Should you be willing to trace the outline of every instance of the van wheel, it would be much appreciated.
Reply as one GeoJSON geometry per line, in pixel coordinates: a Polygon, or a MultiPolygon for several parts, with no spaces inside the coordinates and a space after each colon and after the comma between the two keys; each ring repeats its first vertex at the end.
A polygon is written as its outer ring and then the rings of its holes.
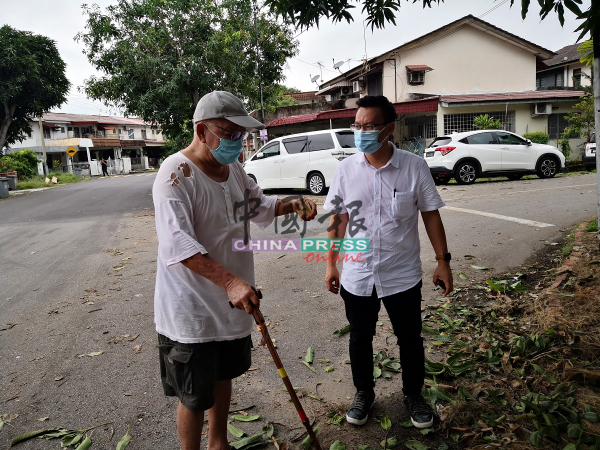
{"type": "Polygon", "coordinates": [[[308,187],[311,193],[315,195],[319,195],[323,193],[325,189],[325,182],[324,177],[319,173],[317,172],[310,175],[308,179],[308,187]]]}

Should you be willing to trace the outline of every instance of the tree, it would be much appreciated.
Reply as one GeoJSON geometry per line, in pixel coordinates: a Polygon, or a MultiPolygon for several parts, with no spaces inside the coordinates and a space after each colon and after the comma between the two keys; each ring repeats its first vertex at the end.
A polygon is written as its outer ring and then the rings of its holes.
{"type": "Polygon", "coordinates": [[[70,85],[65,75],[65,64],[60,55],[54,41],[44,36],[31,34],[31,32],[19,31],[5,24],[0,29],[0,103],[0,149],[22,141],[32,132],[30,122],[53,108],[58,107],[65,102],[70,85]]]}
{"type": "Polygon", "coordinates": [[[293,88],[288,87],[278,83],[276,83],[266,87],[265,91],[267,91],[269,96],[269,102],[264,105],[265,111],[269,113],[274,113],[277,108],[289,106],[298,105],[299,103],[297,100],[290,96],[284,94],[297,93],[301,91],[299,89],[293,88]]]}
{"type": "MultiPolygon", "coordinates": [[[[294,0],[266,0],[266,4],[273,12],[301,28],[307,28],[313,25],[318,26],[320,18],[324,17],[334,22],[345,20],[349,23],[354,20],[350,11],[356,6],[350,4],[350,0],[306,0],[302,1],[294,0]]],[[[542,20],[553,10],[557,13],[561,26],[564,22],[565,7],[585,22],[575,31],[582,31],[579,39],[596,27],[600,19],[600,11],[593,11],[591,6],[586,12],[582,12],[579,6],[583,0],[538,0],[540,7],[539,14],[542,20]]],[[[372,28],[383,28],[387,22],[395,25],[395,18],[401,8],[401,0],[358,0],[358,3],[362,3],[362,11],[367,13],[366,24],[372,28]]],[[[524,19],[528,13],[531,0],[521,0],[521,14],[524,19]]],[[[413,4],[422,1],[424,8],[436,3],[444,2],[444,0],[411,0],[413,4]]],[[[511,0],[510,6],[512,7],[515,0],[511,0]]]]}
{"type": "Polygon", "coordinates": [[[283,79],[283,66],[287,58],[295,55],[297,51],[291,28],[278,23],[268,14],[255,14],[251,0],[224,0],[216,2],[209,0],[120,0],[102,12],[98,6],[82,6],[87,17],[86,31],[78,34],[75,39],[84,43],[87,60],[104,75],[86,80],[84,90],[89,97],[124,109],[127,115],[136,115],[162,129],[163,133],[176,143],[184,144],[191,139],[191,119],[196,104],[203,95],[215,89],[230,91],[246,101],[249,108],[255,109],[260,103],[260,96],[257,69],[258,62],[263,85],[269,85],[283,79]]]}

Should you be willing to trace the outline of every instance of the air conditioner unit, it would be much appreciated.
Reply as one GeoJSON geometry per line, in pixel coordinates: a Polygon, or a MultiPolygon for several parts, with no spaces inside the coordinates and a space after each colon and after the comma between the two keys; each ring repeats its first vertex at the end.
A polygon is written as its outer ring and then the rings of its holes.
{"type": "Polygon", "coordinates": [[[424,71],[421,71],[417,72],[409,72],[409,83],[414,84],[424,83],[424,77],[425,73],[424,71]]]}
{"type": "Polygon", "coordinates": [[[361,81],[353,81],[352,88],[353,93],[358,93],[362,91],[361,81]]]}
{"type": "Polygon", "coordinates": [[[543,115],[548,115],[552,113],[552,104],[550,103],[536,103],[532,105],[532,116],[543,115]]]}
{"type": "Polygon", "coordinates": [[[72,131],[68,131],[68,138],[73,138],[74,136],[74,131],[70,130],[72,131]]]}
{"type": "Polygon", "coordinates": [[[346,96],[351,94],[351,88],[349,86],[345,86],[341,88],[341,94],[342,96],[346,96]]]}

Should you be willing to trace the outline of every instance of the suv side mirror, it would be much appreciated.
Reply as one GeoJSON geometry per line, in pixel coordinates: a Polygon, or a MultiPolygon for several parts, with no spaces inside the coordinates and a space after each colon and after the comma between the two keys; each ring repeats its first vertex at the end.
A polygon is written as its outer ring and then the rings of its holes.
{"type": "Polygon", "coordinates": [[[526,140],[526,144],[527,146],[531,146],[532,144],[531,140],[527,139],[526,140]]]}

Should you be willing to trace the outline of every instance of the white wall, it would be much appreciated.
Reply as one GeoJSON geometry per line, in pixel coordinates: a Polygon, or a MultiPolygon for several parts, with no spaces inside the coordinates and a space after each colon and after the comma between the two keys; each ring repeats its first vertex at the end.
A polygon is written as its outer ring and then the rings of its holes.
{"type": "MultiPolygon", "coordinates": [[[[457,94],[535,90],[536,70],[536,58],[534,54],[506,41],[471,26],[467,26],[459,31],[427,45],[401,52],[396,58],[397,83],[398,101],[409,99],[409,94],[416,93],[439,94],[457,94]],[[408,84],[406,65],[426,65],[435,70],[425,73],[425,84],[413,86],[408,84]]],[[[393,64],[384,62],[383,83],[383,95],[394,99],[394,71],[393,64]]]]}

